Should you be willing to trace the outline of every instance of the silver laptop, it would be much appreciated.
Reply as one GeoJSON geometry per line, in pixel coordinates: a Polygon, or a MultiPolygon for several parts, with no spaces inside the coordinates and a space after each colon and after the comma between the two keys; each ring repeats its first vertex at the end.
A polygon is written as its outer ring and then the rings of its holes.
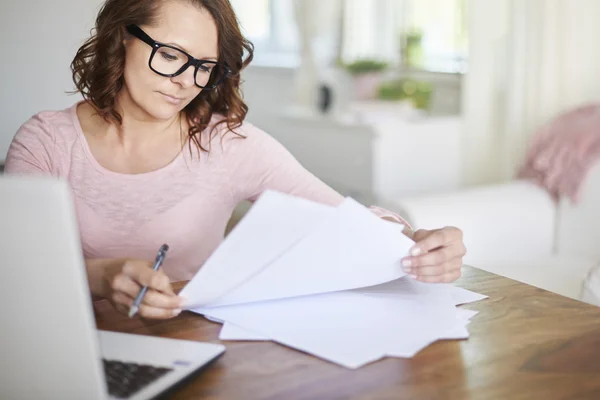
{"type": "Polygon", "coordinates": [[[226,348],[221,345],[96,330],[70,188],[65,182],[51,178],[11,177],[0,174],[0,399],[34,399],[91,400],[111,398],[145,399],[157,396],[222,354],[226,348]]]}

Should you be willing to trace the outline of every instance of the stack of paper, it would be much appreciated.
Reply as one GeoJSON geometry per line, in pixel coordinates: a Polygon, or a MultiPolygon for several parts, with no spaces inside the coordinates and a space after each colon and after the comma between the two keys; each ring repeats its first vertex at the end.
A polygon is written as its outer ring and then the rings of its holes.
{"type": "Polygon", "coordinates": [[[402,234],[402,225],[380,219],[365,207],[349,198],[336,208],[271,191],[266,191],[180,294],[189,300],[189,309],[224,324],[219,337],[223,340],[272,340],[350,368],[356,368],[385,356],[410,357],[438,339],[460,339],[468,337],[467,325],[474,312],[458,309],[457,305],[479,300],[485,297],[450,285],[420,283],[404,275],[400,262],[413,243],[402,234]]]}

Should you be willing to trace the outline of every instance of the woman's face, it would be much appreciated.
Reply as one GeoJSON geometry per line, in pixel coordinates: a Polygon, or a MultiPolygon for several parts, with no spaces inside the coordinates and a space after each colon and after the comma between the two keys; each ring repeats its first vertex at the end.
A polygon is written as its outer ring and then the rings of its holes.
{"type": "MultiPolygon", "coordinates": [[[[191,66],[181,74],[175,77],[164,77],[150,70],[149,61],[152,50],[151,46],[137,38],[129,36],[125,41],[126,55],[124,74],[125,89],[134,105],[146,114],[155,119],[167,120],[178,114],[182,110],[203,90],[195,85],[195,67],[191,66]]],[[[155,41],[173,46],[184,51],[197,59],[218,61],[218,36],[216,24],[209,12],[183,1],[168,1],[161,7],[156,25],[152,26],[145,25],[139,27],[155,41]]],[[[181,54],[164,47],[164,51],[158,51],[154,56],[152,66],[166,68],[178,62],[176,57],[181,57],[181,54]]],[[[172,71],[160,71],[164,73],[172,73],[172,71]]]]}

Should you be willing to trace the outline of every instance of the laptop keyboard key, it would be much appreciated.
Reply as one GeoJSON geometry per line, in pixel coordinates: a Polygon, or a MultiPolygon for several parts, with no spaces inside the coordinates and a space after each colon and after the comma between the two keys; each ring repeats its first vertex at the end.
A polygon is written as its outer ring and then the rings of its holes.
{"type": "Polygon", "coordinates": [[[158,367],[150,365],[145,365],[123,362],[115,360],[103,360],[106,380],[107,382],[109,393],[112,396],[125,399],[131,396],[149,384],[171,371],[171,368],[158,367]]]}

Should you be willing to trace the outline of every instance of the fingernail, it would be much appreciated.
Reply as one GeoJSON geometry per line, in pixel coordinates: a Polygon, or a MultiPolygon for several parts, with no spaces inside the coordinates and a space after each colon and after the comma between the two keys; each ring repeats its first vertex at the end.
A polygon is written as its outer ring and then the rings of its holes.
{"type": "Polygon", "coordinates": [[[410,259],[406,259],[402,261],[403,268],[405,272],[410,272],[411,270],[411,264],[412,264],[410,259]]]}
{"type": "Polygon", "coordinates": [[[180,314],[182,311],[182,309],[174,309],[173,311],[173,315],[175,315],[175,316],[180,314]]]}
{"type": "Polygon", "coordinates": [[[420,248],[418,247],[414,247],[410,250],[410,254],[413,256],[417,256],[421,254],[422,252],[420,248]]]}
{"type": "Polygon", "coordinates": [[[180,307],[185,307],[188,303],[188,299],[184,297],[181,297],[180,295],[179,299],[179,303],[180,307]]]}
{"type": "Polygon", "coordinates": [[[415,274],[409,274],[410,277],[414,279],[417,279],[417,275],[415,274]]]}

